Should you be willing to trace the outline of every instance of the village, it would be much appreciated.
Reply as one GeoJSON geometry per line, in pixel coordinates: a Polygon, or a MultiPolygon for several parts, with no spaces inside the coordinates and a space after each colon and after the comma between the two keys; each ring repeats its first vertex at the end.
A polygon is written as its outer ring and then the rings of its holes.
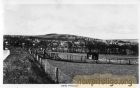
{"type": "Polygon", "coordinates": [[[35,37],[25,36],[10,36],[6,35],[8,36],[4,36],[4,48],[12,46],[18,47],[31,48],[38,48],[42,49],[43,48],[47,50],[47,51],[58,52],[78,53],[80,53],[97,52],[101,54],[106,54],[129,55],[138,55],[138,43],[132,42],[132,43],[127,41],[115,40],[105,40],[105,41],[97,39],[92,39],[92,40],[89,38],[81,38],[75,37],[75,39],[57,39],[47,39],[39,37],[33,36],[35,37]]]}

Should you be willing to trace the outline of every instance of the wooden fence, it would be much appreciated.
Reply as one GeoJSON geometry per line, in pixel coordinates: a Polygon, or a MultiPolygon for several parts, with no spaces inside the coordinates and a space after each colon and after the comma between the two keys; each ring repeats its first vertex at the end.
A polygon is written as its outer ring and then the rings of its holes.
{"type": "Polygon", "coordinates": [[[44,56],[37,54],[37,52],[31,51],[29,48],[29,53],[33,56],[35,61],[39,64],[39,67],[42,67],[44,70],[51,78],[53,80],[57,83],[71,83],[72,82],[72,78],[68,75],[64,74],[63,71],[62,71],[58,68],[50,64],[47,59],[44,59],[44,56]]]}
{"type": "Polygon", "coordinates": [[[68,53],[54,52],[47,52],[44,50],[41,51],[43,52],[38,52],[37,50],[35,50],[31,52],[34,52],[34,54],[38,54],[44,58],[44,59],[48,59],[59,60],[64,61],[79,62],[91,63],[102,64],[122,64],[127,65],[138,64],[138,58],[131,58],[133,57],[127,58],[113,57],[109,58],[111,57],[100,58],[100,57],[99,55],[99,60],[95,61],[97,60],[90,60],[88,59],[86,54],[80,54],[68,53]]]}
{"type": "Polygon", "coordinates": [[[52,79],[53,80],[57,83],[71,83],[72,81],[72,77],[70,77],[70,76],[63,73],[63,71],[62,71],[58,68],[52,65],[48,62],[48,59],[57,60],[62,60],[76,62],[92,63],[101,64],[122,64],[127,65],[138,64],[138,59],[126,58],[128,59],[124,58],[126,59],[116,58],[100,58],[100,56],[98,61],[96,61],[87,59],[86,54],[85,55],[79,54],[80,55],[76,54],[69,53],[65,54],[67,53],[51,52],[45,52],[47,51],[38,52],[37,50],[33,50],[29,49],[29,53],[34,57],[34,59],[38,64],[39,62],[39,66],[41,66],[48,75],[49,73],[49,75],[52,79]]]}

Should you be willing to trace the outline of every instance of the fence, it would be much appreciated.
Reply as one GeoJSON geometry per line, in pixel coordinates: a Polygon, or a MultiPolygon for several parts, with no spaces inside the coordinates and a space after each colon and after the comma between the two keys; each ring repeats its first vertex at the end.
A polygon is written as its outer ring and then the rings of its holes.
{"type": "Polygon", "coordinates": [[[136,58],[124,58],[126,59],[118,58],[112,58],[110,59],[104,58],[100,59],[99,59],[97,63],[100,64],[117,64],[130,65],[138,64],[138,59],[136,58]]]}
{"type": "Polygon", "coordinates": [[[48,59],[61,60],[65,61],[78,62],[92,63],[101,64],[116,64],[131,65],[138,64],[138,58],[133,58],[131,57],[127,58],[129,57],[122,58],[124,57],[105,57],[103,58],[99,56],[99,60],[91,60],[87,59],[87,58],[86,54],[80,54],[66,53],[53,52],[49,52],[46,54],[49,54],[47,55],[51,57],[48,59]]]}
{"type": "Polygon", "coordinates": [[[39,66],[43,67],[44,70],[51,78],[53,80],[57,83],[71,83],[72,81],[72,77],[70,77],[70,76],[63,73],[63,71],[62,71],[58,68],[50,64],[47,59],[44,59],[42,55],[36,54],[38,53],[31,51],[29,48],[29,52],[32,56],[33,54],[33,56],[35,60],[35,62],[36,60],[38,64],[39,62],[39,66]]]}
{"type": "Polygon", "coordinates": [[[78,54],[80,53],[76,54],[72,53],[67,53],[53,52],[46,52],[45,50],[41,50],[43,51],[38,53],[37,49],[36,51],[35,49],[34,53],[38,54],[37,53],[45,59],[51,59],[64,61],[79,62],[91,63],[104,64],[123,64],[125,65],[138,64],[138,58],[126,57],[113,56],[111,55],[107,56],[105,55],[100,57],[100,54],[99,56],[99,60],[91,60],[87,59],[87,55],[85,54],[78,54]]]}
{"type": "Polygon", "coordinates": [[[33,50],[29,49],[29,53],[33,56],[36,62],[40,64],[39,66],[43,67],[44,70],[52,79],[53,80],[57,83],[71,83],[72,81],[72,77],[63,73],[63,71],[56,67],[52,65],[48,62],[48,59],[59,60],[71,61],[75,62],[79,62],[94,63],[94,62],[98,64],[120,64],[129,65],[138,64],[138,59],[136,58],[126,58],[124,59],[125,58],[105,56],[100,57],[99,55],[99,60],[96,61],[87,59],[86,54],[84,55],[85,54],[80,54],[66,53],[52,52],[48,52],[44,51],[38,52],[37,50],[33,50]]]}
{"type": "MultiPolygon", "coordinates": [[[[70,53],[66,54],[66,53],[52,52],[48,52],[47,55],[48,57],[49,55],[51,59],[58,60],[68,61],[77,62],[86,62],[87,56],[85,55],[74,54],[70,53]]],[[[46,58],[46,57],[45,56],[45,58],[46,58]]]]}

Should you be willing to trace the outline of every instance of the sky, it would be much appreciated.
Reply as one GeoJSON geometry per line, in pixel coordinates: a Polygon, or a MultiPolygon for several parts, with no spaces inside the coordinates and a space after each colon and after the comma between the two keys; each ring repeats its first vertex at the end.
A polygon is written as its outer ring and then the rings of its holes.
{"type": "Polygon", "coordinates": [[[5,5],[4,10],[4,25],[5,29],[4,30],[4,34],[21,35],[40,35],[52,33],[65,34],[71,34],[89,37],[95,38],[106,39],[137,39],[138,37],[138,15],[137,6],[132,4],[81,4],[63,4],[59,3],[57,4],[9,4],[5,5]]]}

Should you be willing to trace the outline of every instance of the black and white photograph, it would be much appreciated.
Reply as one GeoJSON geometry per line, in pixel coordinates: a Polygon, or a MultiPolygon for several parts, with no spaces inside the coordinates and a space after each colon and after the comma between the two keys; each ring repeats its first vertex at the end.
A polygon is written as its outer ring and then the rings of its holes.
{"type": "Polygon", "coordinates": [[[3,85],[8,84],[64,84],[61,87],[65,84],[92,84],[90,85],[99,84],[110,84],[110,86],[117,84],[123,85],[124,84],[131,86],[139,83],[139,41],[138,34],[139,36],[138,21],[138,5],[129,3],[130,4],[112,4],[108,3],[104,4],[98,3],[64,3],[63,4],[64,0],[52,0],[56,3],[15,3],[5,2],[4,7],[4,19],[3,42],[3,85]]]}

